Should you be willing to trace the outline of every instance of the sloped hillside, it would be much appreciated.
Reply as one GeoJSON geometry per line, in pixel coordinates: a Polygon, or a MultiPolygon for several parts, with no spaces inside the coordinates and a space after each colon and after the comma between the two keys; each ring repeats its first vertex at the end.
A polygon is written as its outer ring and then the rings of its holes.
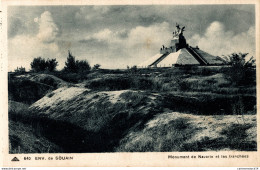
{"type": "Polygon", "coordinates": [[[36,82],[45,84],[51,86],[55,88],[66,86],[70,84],[57,77],[53,75],[48,74],[44,74],[30,73],[32,74],[28,74],[16,76],[16,78],[25,79],[36,82]]]}
{"type": "Polygon", "coordinates": [[[45,137],[41,135],[40,130],[41,128],[37,122],[33,123],[32,119],[28,110],[29,105],[18,102],[8,100],[9,122],[9,147],[10,153],[44,153],[63,152],[62,148],[55,144],[51,142],[45,137]]]}
{"type": "MultiPolygon", "coordinates": [[[[47,117],[52,120],[65,122],[77,127],[85,135],[84,138],[76,142],[81,142],[81,144],[74,146],[74,141],[72,141],[70,148],[78,150],[75,147],[82,146],[79,150],[89,152],[100,151],[98,152],[107,151],[113,151],[118,144],[119,140],[130,130],[135,130],[141,128],[150,119],[156,114],[163,110],[159,106],[160,100],[157,101],[157,96],[152,94],[149,95],[144,92],[127,90],[117,91],[113,91],[93,92],[83,88],[75,87],[71,87],[69,88],[60,88],[47,95],[35,103],[30,107],[31,113],[40,116],[47,117]]],[[[67,138],[71,138],[70,134],[68,134],[67,138]]],[[[68,143],[68,139],[64,142],[68,143]]]]}
{"type": "Polygon", "coordinates": [[[56,89],[59,87],[67,86],[70,84],[52,75],[45,74],[41,74],[31,73],[29,74],[20,75],[14,76],[16,75],[10,76],[9,74],[8,89],[8,94],[9,100],[11,100],[28,104],[31,104],[43,97],[47,93],[56,89]]]}
{"type": "MultiPolygon", "coordinates": [[[[80,130],[80,138],[71,137],[75,134],[66,133],[58,134],[53,131],[54,135],[48,138],[48,139],[64,148],[65,151],[84,152],[108,152],[115,151],[122,152],[163,151],[168,151],[233,150],[256,150],[256,117],[255,115],[216,115],[212,116],[187,114],[178,112],[172,112],[173,107],[167,107],[166,100],[169,100],[169,95],[165,95],[154,93],[148,93],[144,91],[125,90],[115,91],[92,91],[88,89],[80,87],[62,87],[48,94],[30,107],[32,114],[60,122],[66,122],[68,126],[74,127],[78,134],[80,130]],[[62,136],[58,136],[62,134],[66,141],[56,140],[62,136]]],[[[179,105],[175,100],[170,100],[171,105],[179,105]]],[[[62,126],[64,131],[69,127],[62,126]]],[[[71,129],[67,131],[75,133],[71,129]]]]}
{"type": "Polygon", "coordinates": [[[57,145],[51,142],[45,137],[41,135],[35,130],[30,127],[32,126],[28,126],[18,121],[9,120],[9,129],[10,129],[9,133],[9,137],[10,143],[9,145],[10,153],[56,153],[63,152],[63,149],[61,148],[57,145]]]}
{"type": "Polygon", "coordinates": [[[173,112],[171,113],[160,114],[148,122],[142,130],[129,133],[122,139],[118,148],[117,151],[130,152],[137,152],[154,151],[158,152],[181,151],[197,151],[232,150],[256,150],[256,134],[254,133],[256,130],[256,115],[250,115],[240,116],[228,115],[222,116],[218,115],[214,116],[202,116],[173,112]]]}
{"type": "Polygon", "coordinates": [[[98,152],[123,152],[188,151],[233,150],[256,151],[256,90],[254,73],[248,82],[240,84],[233,83],[226,74],[229,68],[216,68],[212,67],[202,68],[183,68],[170,69],[114,70],[97,70],[83,76],[83,79],[77,79],[76,73],[71,74],[57,73],[62,79],[46,74],[31,73],[18,76],[14,76],[9,79],[9,134],[11,153],[46,152],[75,153],[98,152]],[[65,82],[72,77],[77,81],[65,82]],[[26,140],[25,136],[31,139],[26,140]]]}

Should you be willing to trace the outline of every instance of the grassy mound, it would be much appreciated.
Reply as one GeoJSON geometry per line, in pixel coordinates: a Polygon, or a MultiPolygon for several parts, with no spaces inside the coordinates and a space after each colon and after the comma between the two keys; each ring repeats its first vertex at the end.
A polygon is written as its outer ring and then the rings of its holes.
{"type": "MultiPolygon", "coordinates": [[[[132,128],[137,129],[141,128],[145,123],[157,113],[163,111],[153,99],[157,97],[155,96],[139,92],[131,91],[95,92],[89,92],[88,90],[74,87],[63,89],[57,89],[52,96],[48,98],[47,96],[38,101],[30,107],[31,112],[35,115],[56,121],[57,122],[64,122],[68,125],[65,127],[77,126],[73,129],[81,129],[81,134],[85,134],[85,139],[79,142],[83,142],[84,146],[81,150],[83,152],[104,152],[113,151],[118,144],[119,140],[132,128]],[[69,96],[61,99],[59,97],[64,96],[65,92],[69,96]],[[72,96],[70,95],[77,93],[77,95],[72,96]]],[[[79,145],[74,145],[72,140],[70,148],[76,149],[79,145]]],[[[68,140],[65,140],[68,144],[68,140]]]]}
{"type": "Polygon", "coordinates": [[[117,151],[124,152],[151,152],[188,151],[201,151],[224,150],[233,150],[256,151],[257,146],[256,141],[256,134],[251,132],[256,130],[256,115],[236,116],[200,116],[188,114],[182,114],[175,112],[173,113],[161,114],[156,116],[156,117],[148,122],[142,131],[136,131],[128,134],[121,140],[117,151]]]}
{"type": "Polygon", "coordinates": [[[228,68],[217,69],[209,68],[195,68],[197,67],[191,69],[187,68],[182,68],[154,70],[145,69],[141,70],[137,73],[126,72],[125,74],[102,74],[99,72],[94,72],[88,75],[85,81],[85,87],[96,91],[109,90],[107,91],[132,89],[133,90],[142,90],[154,92],[198,92],[196,93],[202,92],[215,93],[225,95],[235,95],[240,94],[245,95],[252,95],[256,96],[256,86],[255,77],[250,79],[250,80],[242,86],[238,86],[231,81],[225,73],[229,71],[228,68]]]}
{"type": "Polygon", "coordinates": [[[211,114],[216,116],[206,116],[208,111],[204,104],[214,103],[214,96],[203,101],[201,96],[181,96],[169,94],[148,93],[144,91],[123,90],[117,91],[91,91],[88,89],[77,87],[64,87],[56,90],[35,103],[30,108],[30,112],[38,118],[33,122],[41,122],[45,136],[54,143],[62,147],[65,151],[72,152],[101,152],[124,151],[168,151],[211,150],[221,150],[225,149],[238,150],[255,150],[256,146],[255,141],[255,133],[252,133],[250,140],[243,138],[249,136],[246,131],[256,127],[255,115],[242,115],[245,113],[238,113],[234,115],[225,112],[225,109],[222,114],[217,113],[221,106],[217,105],[215,100],[215,113],[213,108],[211,114]],[[237,137],[240,140],[232,141],[227,138],[235,126],[238,129],[244,129],[244,137],[237,137]],[[177,112],[179,108],[183,112],[191,110],[193,114],[169,113],[173,110],[177,112]],[[211,146],[210,142],[205,144],[205,138],[209,141],[220,141],[219,146],[211,146]],[[203,128],[211,131],[210,134],[215,134],[215,137],[207,136],[207,132],[202,132],[203,128]],[[231,124],[238,120],[238,125],[246,124],[246,128],[231,124]],[[234,142],[241,142],[243,139],[245,145],[234,144],[234,142]],[[190,149],[190,145],[195,143],[198,147],[190,149]],[[55,133],[48,130],[50,127],[55,128],[55,133]],[[214,129],[219,126],[222,130],[214,129]],[[201,133],[206,135],[204,136],[198,135],[201,133]],[[212,120],[204,122],[205,119],[212,120]],[[201,115],[192,115],[196,113],[201,115]],[[166,112],[170,114],[162,114],[166,112]],[[151,124],[154,124],[151,129],[151,124]]]}
{"type": "Polygon", "coordinates": [[[59,87],[67,86],[69,84],[54,76],[45,74],[38,74],[34,73],[36,74],[27,74],[15,76],[10,76],[8,83],[8,94],[9,100],[26,103],[27,104],[31,104],[38,100],[48,93],[58,88],[59,87]]]}

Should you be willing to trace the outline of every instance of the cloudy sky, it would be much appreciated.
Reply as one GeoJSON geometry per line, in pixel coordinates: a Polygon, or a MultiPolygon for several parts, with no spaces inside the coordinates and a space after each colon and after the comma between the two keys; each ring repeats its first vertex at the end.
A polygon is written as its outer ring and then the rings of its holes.
{"type": "Polygon", "coordinates": [[[102,68],[126,68],[127,65],[132,66],[144,61],[156,54],[162,45],[168,46],[170,42],[176,23],[186,27],[184,34],[188,43],[194,46],[198,45],[201,49],[214,55],[222,56],[230,54],[234,52],[248,52],[251,56],[255,54],[255,5],[172,5],[168,6],[164,5],[156,5],[152,6],[12,6],[8,7],[8,49],[9,71],[13,70],[18,66],[24,66],[28,70],[30,67],[30,62],[36,57],[40,56],[44,58],[56,58],[59,63],[58,69],[63,68],[67,57],[68,49],[78,60],[85,59],[92,65],[99,63],[102,68]]]}

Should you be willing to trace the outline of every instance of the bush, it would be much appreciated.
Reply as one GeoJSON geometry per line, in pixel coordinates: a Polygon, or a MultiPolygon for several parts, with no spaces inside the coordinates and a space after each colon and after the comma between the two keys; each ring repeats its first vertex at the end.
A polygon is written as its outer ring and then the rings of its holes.
{"type": "Polygon", "coordinates": [[[35,72],[37,72],[44,71],[47,67],[46,62],[44,58],[38,57],[39,58],[34,58],[30,65],[31,65],[31,70],[35,72]]]}
{"type": "Polygon", "coordinates": [[[77,72],[85,72],[90,70],[91,68],[89,64],[86,60],[82,60],[78,61],[77,59],[76,64],[77,72]]]}
{"type": "Polygon", "coordinates": [[[227,78],[231,81],[236,85],[243,85],[248,84],[254,80],[255,74],[256,74],[254,69],[251,67],[253,67],[255,63],[255,58],[254,60],[252,56],[247,62],[246,59],[245,59],[248,54],[249,53],[240,53],[238,54],[234,53],[230,55],[225,57],[226,63],[230,65],[231,65],[230,70],[227,72],[226,73],[227,78]]]}
{"type": "Polygon", "coordinates": [[[55,60],[57,59],[50,59],[52,60],[47,59],[46,63],[47,67],[47,71],[48,70],[51,72],[55,71],[58,64],[59,63],[55,60]]]}
{"type": "Polygon", "coordinates": [[[137,73],[137,69],[138,70],[136,65],[134,65],[134,66],[130,68],[130,73],[137,73]]]}
{"type": "Polygon", "coordinates": [[[99,64],[95,64],[93,68],[95,70],[99,69],[101,65],[99,64]]]}
{"type": "Polygon", "coordinates": [[[38,57],[36,58],[34,58],[30,65],[31,65],[31,70],[35,72],[45,71],[47,70],[52,72],[55,71],[58,64],[59,63],[55,60],[57,59],[47,59],[47,62],[44,58],[38,57]]]}
{"type": "Polygon", "coordinates": [[[65,63],[65,65],[64,69],[66,72],[77,73],[81,73],[88,72],[91,68],[89,64],[86,60],[75,60],[75,57],[70,53],[72,52],[68,51],[68,55],[67,60],[65,63]]]}
{"type": "Polygon", "coordinates": [[[227,64],[230,64],[231,66],[240,67],[253,67],[255,64],[255,60],[253,56],[247,61],[246,60],[246,55],[247,57],[248,53],[240,53],[238,54],[234,53],[228,56],[225,56],[224,58],[227,64]]]}
{"type": "Polygon", "coordinates": [[[65,63],[65,65],[64,70],[68,72],[76,72],[77,68],[76,70],[76,63],[74,55],[73,57],[70,51],[68,51],[68,55],[67,60],[65,63]]]}
{"type": "Polygon", "coordinates": [[[15,73],[25,73],[26,72],[25,68],[21,66],[19,69],[18,66],[16,70],[15,68],[15,73]]]}

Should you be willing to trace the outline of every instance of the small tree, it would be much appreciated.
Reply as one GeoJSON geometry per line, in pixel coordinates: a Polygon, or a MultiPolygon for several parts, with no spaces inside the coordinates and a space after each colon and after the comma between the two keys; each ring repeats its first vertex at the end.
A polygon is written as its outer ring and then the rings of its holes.
{"type": "Polygon", "coordinates": [[[13,70],[17,73],[25,73],[26,72],[25,67],[23,67],[21,66],[19,69],[17,66],[17,69],[13,70]]]}
{"type": "Polygon", "coordinates": [[[65,63],[65,65],[64,70],[68,72],[77,72],[77,70],[75,58],[71,53],[72,52],[68,51],[68,55],[67,60],[65,63]]]}
{"type": "Polygon", "coordinates": [[[246,58],[248,54],[249,53],[238,53],[240,54],[233,53],[233,54],[226,56],[224,56],[224,60],[225,60],[227,64],[231,65],[232,67],[239,68],[253,67],[255,63],[255,60],[253,56],[248,60],[246,60],[246,58]]]}
{"type": "Polygon", "coordinates": [[[95,64],[93,68],[95,70],[99,69],[101,65],[99,64],[95,64]]]}
{"type": "Polygon", "coordinates": [[[137,66],[135,65],[130,68],[130,69],[132,73],[137,73],[137,66]]]}
{"type": "Polygon", "coordinates": [[[35,72],[45,71],[46,70],[51,71],[51,72],[55,70],[58,64],[59,63],[55,60],[57,59],[47,59],[47,62],[44,58],[38,57],[39,58],[34,58],[34,59],[31,63],[31,70],[35,72]]]}
{"type": "Polygon", "coordinates": [[[240,53],[238,54],[234,53],[232,54],[223,58],[225,59],[227,64],[231,65],[230,70],[226,73],[228,77],[234,84],[239,85],[246,84],[252,81],[255,76],[255,71],[252,70],[253,65],[254,67],[255,61],[254,57],[252,57],[248,60],[246,60],[246,55],[247,57],[248,53],[240,53]]]}
{"type": "Polygon", "coordinates": [[[91,68],[89,64],[86,60],[77,60],[76,63],[77,72],[82,72],[80,73],[84,72],[89,71],[91,68]]]}
{"type": "Polygon", "coordinates": [[[85,72],[90,70],[91,68],[89,64],[86,60],[75,60],[75,57],[70,53],[72,52],[68,51],[68,55],[67,60],[65,63],[65,65],[64,70],[68,72],[74,72],[72,73],[81,72],[85,72]]]}
{"type": "Polygon", "coordinates": [[[57,63],[56,59],[49,59],[46,61],[47,69],[51,72],[55,71],[57,66],[58,66],[58,61],[57,63]]]}
{"type": "Polygon", "coordinates": [[[31,65],[31,70],[35,72],[44,71],[46,69],[47,65],[45,59],[40,57],[36,57],[38,58],[34,58],[30,65],[31,65]]]}

